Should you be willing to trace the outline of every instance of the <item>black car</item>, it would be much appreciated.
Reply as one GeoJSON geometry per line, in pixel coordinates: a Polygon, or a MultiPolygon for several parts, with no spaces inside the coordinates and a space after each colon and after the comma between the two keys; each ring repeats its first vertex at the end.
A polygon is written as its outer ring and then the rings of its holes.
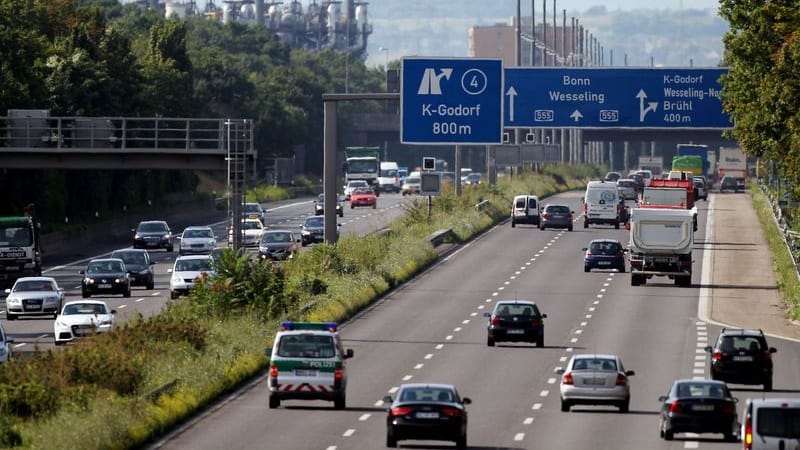
{"type": "Polygon", "coordinates": [[[541,211],[539,223],[539,229],[544,230],[547,228],[557,228],[566,229],[571,232],[573,229],[573,212],[567,205],[559,204],[548,204],[541,211]]]}
{"type": "Polygon", "coordinates": [[[659,427],[660,436],[666,440],[673,440],[675,433],[721,433],[726,441],[737,442],[738,422],[736,404],[738,400],[732,396],[726,384],[720,381],[683,379],[674,381],[667,396],[658,397],[661,403],[659,427]]]}
{"type": "Polygon", "coordinates": [[[543,320],[548,314],[542,314],[534,302],[521,300],[502,300],[497,302],[492,313],[485,313],[484,316],[489,318],[488,326],[487,345],[491,347],[497,342],[535,342],[537,347],[542,347],[544,343],[544,325],[543,320]]]}
{"type": "Polygon", "coordinates": [[[134,249],[120,249],[111,253],[110,257],[120,259],[124,262],[130,278],[132,286],[144,286],[149,290],[154,289],[154,275],[152,266],[156,263],[150,259],[149,254],[146,250],[134,249]]]}
{"type": "MultiPolygon", "coordinates": [[[[324,216],[312,216],[307,218],[301,228],[301,245],[305,246],[311,243],[324,241],[324,216]]],[[[337,238],[339,233],[337,224],[337,238]]]]}
{"type": "Polygon", "coordinates": [[[725,176],[721,179],[720,186],[720,192],[727,190],[733,191],[735,193],[740,191],[744,191],[744,182],[742,179],[741,183],[737,178],[730,176],[725,176]]]}
{"type": "Polygon", "coordinates": [[[627,251],[618,239],[593,239],[590,243],[588,247],[582,248],[584,252],[584,272],[589,272],[593,269],[617,269],[620,273],[624,273],[626,269],[626,264],[624,255],[627,251]]]}
{"type": "MultiPolygon", "coordinates": [[[[324,215],[324,194],[320,194],[315,201],[315,215],[324,215]]],[[[343,208],[341,204],[341,200],[337,195],[336,202],[336,213],[339,217],[343,217],[343,208]]]]}
{"type": "Polygon", "coordinates": [[[611,171],[613,172],[609,172],[604,176],[605,181],[615,182],[621,178],[622,177],[620,173],[619,172],[611,171]]]}
{"type": "Polygon", "coordinates": [[[82,297],[87,298],[93,295],[100,294],[121,294],[125,297],[131,297],[131,284],[125,264],[121,259],[115,258],[105,258],[101,259],[94,259],[89,262],[86,269],[79,272],[83,276],[82,283],[82,297]]]}
{"type": "Polygon", "coordinates": [[[137,227],[131,231],[134,231],[133,246],[134,249],[153,249],[162,248],[169,252],[174,250],[172,233],[168,224],[164,221],[144,221],[139,223],[137,227]]]}
{"type": "Polygon", "coordinates": [[[398,441],[411,439],[418,440],[433,440],[454,441],[457,448],[467,448],[467,412],[465,406],[472,402],[468,397],[461,398],[454,386],[445,384],[417,384],[401,384],[394,401],[390,396],[384,397],[383,401],[390,404],[387,417],[387,428],[386,447],[396,448],[398,441]]]}
{"type": "Polygon", "coordinates": [[[297,243],[300,242],[290,230],[275,230],[268,230],[263,233],[259,245],[259,256],[264,259],[268,259],[274,261],[281,261],[291,259],[296,252],[299,251],[297,243]]]}
{"type": "Polygon", "coordinates": [[[778,351],[773,347],[769,347],[765,336],[761,330],[755,330],[723,328],[713,348],[709,346],[705,349],[710,355],[710,375],[712,379],[724,381],[728,383],[763,385],[764,391],[771,391],[773,386],[772,380],[773,372],[772,354],[778,351]]]}

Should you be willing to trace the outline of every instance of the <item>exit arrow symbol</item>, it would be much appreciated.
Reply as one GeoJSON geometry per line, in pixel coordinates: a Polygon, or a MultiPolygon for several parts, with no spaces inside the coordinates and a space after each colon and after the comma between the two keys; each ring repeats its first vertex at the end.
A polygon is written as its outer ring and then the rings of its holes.
{"type": "Polygon", "coordinates": [[[517,94],[517,92],[512,85],[508,90],[506,94],[507,95],[509,96],[509,110],[510,122],[514,122],[515,118],[514,105],[514,101],[517,94]]]}
{"type": "Polygon", "coordinates": [[[644,104],[647,97],[647,94],[641,88],[636,97],[640,100],[640,122],[643,122],[647,113],[651,111],[656,111],[658,104],[657,102],[648,102],[648,106],[645,108],[644,104]]]}
{"type": "Polygon", "coordinates": [[[570,116],[570,118],[577,122],[584,116],[576,109],[570,116]]]}

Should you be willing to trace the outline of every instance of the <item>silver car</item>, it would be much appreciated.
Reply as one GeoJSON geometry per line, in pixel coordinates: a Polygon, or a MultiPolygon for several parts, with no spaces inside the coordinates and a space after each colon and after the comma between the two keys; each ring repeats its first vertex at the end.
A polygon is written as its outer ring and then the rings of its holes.
{"type": "Polygon", "coordinates": [[[630,395],[629,377],[635,375],[633,370],[625,370],[621,360],[618,356],[609,354],[582,354],[572,356],[565,368],[558,368],[554,371],[561,375],[560,393],[561,403],[561,411],[568,412],[572,406],[578,404],[601,405],[610,405],[618,407],[620,412],[625,413],[629,411],[630,395]]]}
{"type": "Polygon", "coordinates": [[[59,312],[64,301],[64,290],[60,288],[53,277],[24,277],[17,280],[11,289],[6,289],[6,309],[7,321],[15,320],[21,316],[56,316],[59,312]]]}
{"type": "Polygon", "coordinates": [[[632,179],[620,179],[616,182],[620,197],[626,200],[633,200],[637,199],[638,194],[637,189],[637,184],[636,180],[632,179]]]}

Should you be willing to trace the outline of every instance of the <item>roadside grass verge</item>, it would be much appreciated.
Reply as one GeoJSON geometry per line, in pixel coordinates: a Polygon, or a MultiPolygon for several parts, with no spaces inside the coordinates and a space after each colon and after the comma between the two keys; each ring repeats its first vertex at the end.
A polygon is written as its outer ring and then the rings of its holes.
{"type": "Polygon", "coordinates": [[[435,230],[452,228],[457,242],[467,241],[509,216],[511,200],[517,193],[531,193],[541,197],[584,186],[587,180],[601,174],[586,167],[558,167],[534,174],[499,179],[497,185],[468,186],[460,197],[448,192],[436,198],[429,216],[426,199],[415,200],[404,215],[391,223],[388,236],[344,237],[335,245],[317,245],[280,267],[225,251],[217,266],[218,274],[199,283],[188,298],[175,301],[156,316],[136,319],[111,333],[71,345],[61,351],[44,352],[0,366],[0,417],[7,418],[0,425],[0,445],[17,445],[17,436],[24,448],[71,448],[96,449],[137,448],[157,438],[227,393],[264,372],[268,361],[262,350],[271,346],[278,321],[286,319],[313,321],[344,321],[437,260],[437,252],[426,238],[435,230]],[[474,206],[485,199],[488,203],[480,211],[474,206]]]}
{"type": "Polygon", "coordinates": [[[748,190],[753,200],[753,204],[765,234],[772,256],[774,270],[776,274],[779,287],[787,307],[787,316],[793,320],[800,320],[800,282],[797,275],[797,270],[785,242],[781,231],[776,224],[771,206],[767,198],[756,184],[750,183],[748,190]]]}

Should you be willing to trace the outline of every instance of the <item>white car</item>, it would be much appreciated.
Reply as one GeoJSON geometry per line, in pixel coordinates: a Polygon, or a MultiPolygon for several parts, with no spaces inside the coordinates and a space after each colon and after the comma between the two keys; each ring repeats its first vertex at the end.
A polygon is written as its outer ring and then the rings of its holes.
{"type": "Polygon", "coordinates": [[[571,407],[577,404],[604,405],[610,405],[618,407],[621,413],[629,412],[630,392],[629,377],[635,375],[634,371],[625,369],[620,358],[616,355],[604,354],[579,354],[572,357],[565,368],[556,368],[555,372],[561,375],[560,393],[561,401],[561,412],[569,412],[571,407]]]}
{"type": "Polygon", "coordinates": [[[11,344],[13,344],[14,340],[9,338],[5,332],[5,331],[1,323],[0,326],[0,363],[5,362],[9,360],[11,356],[11,344]]]}
{"type": "MultiPolygon", "coordinates": [[[[261,221],[257,219],[245,219],[241,224],[241,231],[242,235],[241,240],[241,244],[245,246],[257,246],[265,229],[261,221]]],[[[232,228],[229,232],[229,245],[232,246],[233,242],[233,232],[232,228]]]]}
{"type": "Polygon", "coordinates": [[[370,187],[366,180],[353,180],[348,182],[344,189],[344,194],[345,200],[349,200],[352,192],[357,188],[370,187]]]}
{"type": "Polygon", "coordinates": [[[198,278],[214,274],[213,265],[213,261],[210,255],[193,255],[189,256],[179,256],[176,260],[172,269],[168,269],[170,276],[170,295],[171,299],[176,299],[182,294],[188,294],[198,278]]]}
{"type": "Polygon", "coordinates": [[[202,254],[208,254],[216,247],[216,239],[211,228],[207,226],[191,226],[186,228],[180,236],[179,255],[191,253],[202,254]]]}
{"type": "Polygon", "coordinates": [[[7,295],[6,302],[6,312],[8,321],[15,320],[20,316],[56,316],[62,307],[64,299],[64,290],[58,287],[57,282],[52,277],[24,277],[17,279],[12,288],[4,290],[7,295]]]}
{"type": "Polygon", "coordinates": [[[114,328],[116,311],[109,309],[105,302],[96,300],[80,300],[66,303],[54,323],[54,333],[55,345],[62,345],[75,339],[96,334],[109,332],[114,328]]]}

